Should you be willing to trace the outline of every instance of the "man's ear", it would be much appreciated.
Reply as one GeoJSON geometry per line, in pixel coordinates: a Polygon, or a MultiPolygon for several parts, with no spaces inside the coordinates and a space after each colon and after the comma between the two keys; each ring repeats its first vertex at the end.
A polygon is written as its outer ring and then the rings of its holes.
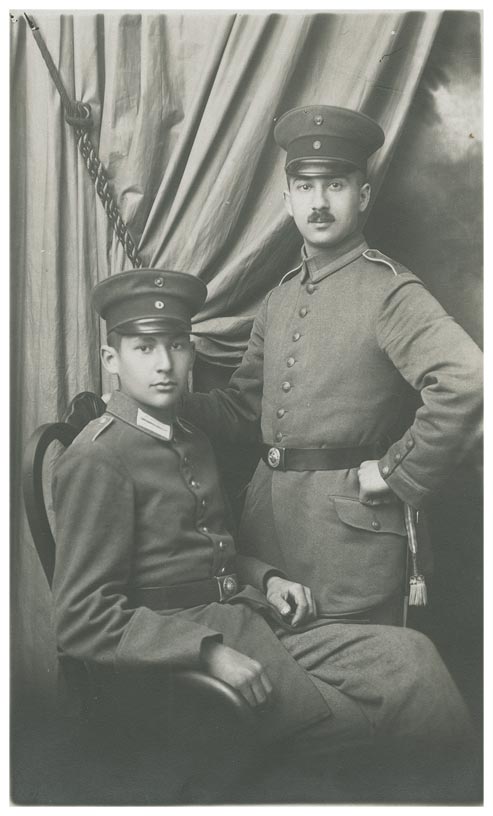
{"type": "Polygon", "coordinates": [[[117,351],[111,346],[103,345],[100,352],[101,360],[105,369],[111,374],[115,375],[119,375],[119,356],[117,351]]]}
{"type": "Polygon", "coordinates": [[[359,199],[359,212],[365,212],[369,204],[371,196],[371,188],[370,183],[366,182],[360,187],[359,199]]]}
{"type": "Polygon", "coordinates": [[[283,192],[283,194],[284,204],[289,215],[293,217],[293,212],[290,193],[289,190],[287,190],[283,192]]]}

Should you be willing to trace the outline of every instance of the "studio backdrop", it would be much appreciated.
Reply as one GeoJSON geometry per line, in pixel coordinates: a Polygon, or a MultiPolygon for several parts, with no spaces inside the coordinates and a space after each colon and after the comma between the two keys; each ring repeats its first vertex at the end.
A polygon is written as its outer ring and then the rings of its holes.
{"type": "MultiPolygon", "coordinates": [[[[353,107],[375,118],[386,132],[385,145],[372,160],[369,169],[375,202],[366,228],[368,242],[409,266],[478,342],[481,335],[481,181],[480,14],[463,12],[287,13],[63,13],[49,11],[32,15],[72,98],[90,104],[94,124],[90,134],[109,175],[120,211],[137,242],[144,264],[181,271],[201,277],[209,286],[209,297],[194,326],[201,363],[216,380],[224,380],[241,359],[260,300],[299,258],[300,237],[282,204],[284,156],[271,137],[276,118],[292,106],[319,103],[353,107]]],[[[55,687],[55,654],[50,595],[27,528],[20,493],[20,460],[28,437],[39,424],[59,418],[76,392],[104,389],[98,357],[101,327],[89,307],[89,291],[97,281],[131,266],[112,233],[77,149],[73,129],[65,122],[60,99],[22,13],[11,15],[11,118],[12,468],[12,638],[16,687],[31,695],[52,697],[55,687]]]]}

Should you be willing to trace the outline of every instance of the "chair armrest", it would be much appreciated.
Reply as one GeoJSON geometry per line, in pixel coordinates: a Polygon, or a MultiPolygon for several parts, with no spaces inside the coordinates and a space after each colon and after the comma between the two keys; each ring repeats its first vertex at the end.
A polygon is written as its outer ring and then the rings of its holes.
{"type": "Polygon", "coordinates": [[[225,682],[198,670],[173,670],[172,675],[173,679],[185,690],[195,693],[202,693],[224,703],[237,717],[245,729],[254,729],[256,720],[254,712],[239,692],[225,682]]]}
{"type": "MultiPolygon", "coordinates": [[[[150,684],[144,687],[151,693],[162,686],[163,680],[171,693],[174,689],[181,693],[177,699],[190,698],[210,708],[218,704],[225,713],[230,714],[245,735],[252,734],[256,727],[255,713],[238,691],[225,682],[199,670],[180,669],[150,670],[134,668],[129,671],[115,674],[112,669],[91,666],[81,661],[63,656],[59,656],[60,666],[67,685],[80,701],[80,713],[84,716],[98,716],[97,711],[101,703],[105,706],[108,700],[114,700],[123,689],[125,695],[132,689],[131,693],[139,695],[142,682],[150,679],[150,684]]],[[[173,693],[170,699],[174,699],[173,693]]]]}

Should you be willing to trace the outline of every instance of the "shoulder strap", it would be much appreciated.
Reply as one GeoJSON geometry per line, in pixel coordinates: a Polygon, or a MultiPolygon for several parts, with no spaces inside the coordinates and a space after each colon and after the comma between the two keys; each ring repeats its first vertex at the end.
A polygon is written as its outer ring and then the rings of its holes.
{"type": "Polygon", "coordinates": [[[92,435],[91,440],[93,442],[99,437],[101,433],[107,429],[114,421],[114,417],[108,414],[105,414],[90,424],[92,425],[91,432],[94,428],[94,424],[98,425],[97,426],[94,434],[92,435]]]}
{"type": "Polygon", "coordinates": [[[363,256],[368,260],[374,262],[381,263],[385,265],[390,268],[395,276],[397,276],[398,272],[395,266],[391,260],[386,256],[382,253],[377,250],[372,249],[368,249],[363,252],[363,256]]]}
{"type": "Polygon", "coordinates": [[[294,277],[297,273],[301,271],[302,265],[303,264],[299,264],[299,265],[286,273],[281,279],[278,285],[280,286],[287,281],[294,277]]]}

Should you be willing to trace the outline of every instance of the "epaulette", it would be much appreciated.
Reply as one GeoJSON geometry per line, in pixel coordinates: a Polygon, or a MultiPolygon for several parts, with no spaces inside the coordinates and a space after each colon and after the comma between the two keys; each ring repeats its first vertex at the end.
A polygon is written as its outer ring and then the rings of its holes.
{"type": "Polygon", "coordinates": [[[93,442],[100,436],[102,432],[106,430],[114,421],[114,417],[108,414],[105,414],[90,424],[94,426],[96,422],[97,426],[95,433],[92,435],[91,440],[93,442]]]}
{"type": "Polygon", "coordinates": [[[395,276],[399,275],[392,261],[386,256],[377,250],[372,249],[368,249],[363,252],[363,256],[368,260],[374,262],[378,262],[384,264],[389,267],[392,271],[395,276]]]}
{"type": "Polygon", "coordinates": [[[302,265],[303,264],[299,264],[298,266],[291,270],[286,273],[281,279],[278,285],[280,286],[285,282],[293,277],[299,272],[301,271],[302,265]]]}

